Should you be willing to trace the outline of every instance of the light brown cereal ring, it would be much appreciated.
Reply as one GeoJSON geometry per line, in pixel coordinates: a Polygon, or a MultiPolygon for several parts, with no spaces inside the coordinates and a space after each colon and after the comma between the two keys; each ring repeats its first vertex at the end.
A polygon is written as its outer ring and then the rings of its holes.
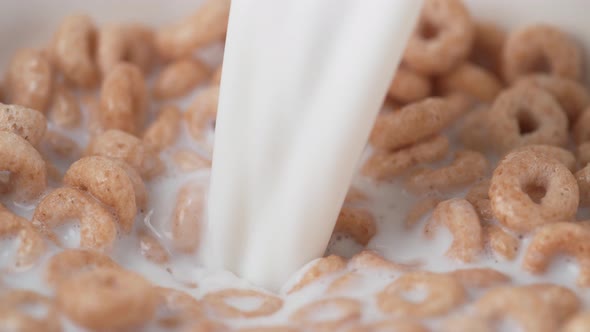
{"type": "Polygon", "coordinates": [[[587,312],[580,313],[571,318],[567,322],[562,328],[561,332],[587,332],[590,325],[590,312],[586,311],[587,312]]]}
{"type": "Polygon", "coordinates": [[[69,277],[66,281],[58,284],[56,291],[56,301],[60,309],[69,319],[83,327],[98,330],[132,330],[142,325],[151,319],[155,314],[158,297],[149,282],[139,275],[122,269],[114,269],[105,268],[92,271],[84,271],[69,277]]]}
{"type": "Polygon", "coordinates": [[[141,69],[143,73],[148,74],[156,61],[157,56],[154,43],[154,33],[151,28],[140,24],[120,24],[116,25],[108,25],[101,28],[98,35],[97,49],[96,53],[97,62],[103,76],[106,76],[118,63],[127,62],[137,65],[141,69]]]}
{"type": "Polygon", "coordinates": [[[51,108],[49,112],[49,119],[59,127],[68,128],[72,128],[76,127],[81,123],[82,115],[78,101],[75,95],[63,84],[57,84],[54,89],[53,99],[51,108]]]}
{"type": "Polygon", "coordinates": [[[502,84],[499,79],[485,69],[469,62],[466,62],[456,67],[451,71],[437,78],[436,83],[436,89],[440,94],[445,95],[452,93],[463,93],[479,101],[491,103],[502,89],[502,84]]]}
{"type": "Polygon", "coordinates": [[[574,139],[577,144],[581,144],[585,142],[590,141],[590,107],[587,107],[582,113],[579,117],[574,125],[573,130],[573,135],[574,139]]]}
{"type": "Polygon", "coordinates": [[[346,324],[360,320],[362,307],[359,301],[355,299],[343,297],[337,297],[335,298],[323,299],[309,303],[295,311],[290,317],[291,321],[316,330],[321,330],[334,331],[346,324]],[[317,319],[317,313],[323,310],[329,310],[332,314],[326,319],[317,319]]]}
{"type": "Polygon", "coordinates": [[[106,76],[102,84],[100,99],[100,106],[99,119],[102,125],[106,129],[118,129],[136,135],[143,129],[146,113],[146,109],[148,96],[143,75],[137,66],[129,63],[118,63],[106,76]]]}
{"type": "Polygon", "coordinates": [[[480,107],[468,113],[464,116],[461,119],[458,132],[458,138],[461,143],[466,148],[478,151],[489,151],[494,144],[490,139],[491,123],[491,118],[489,110],[487,107],[480,107]]]}
{"type": "Polygon", "coordinates": [[[528,145],[517,148],[511,151],[511,153],[523,151],[530,151],[541,154],[554,159],[562,163],[573,173],[576,169],[576,159],[573,153],[566,149],[550,145],[535,144],[531,145],[528,145]]]}
{"type": "Polygon", "coordinates": [[[502,52],[504,44],[507,38],[507,33],[496,24],[489,22],[476,21],[474,25],[475,27],[475,34],[470,60],[478,65],[488,69],[501,78],[502,60],[502,52]]]}
{"type": "Polygon", "coordinates": [[[46,249],[46,247],[43,239],[39,233],[29,221],[15,214],[2,205],[0,203],[0,237],[12,237],[17,235],[19,244],[16,255],[15,264],[17,268],[29,267],[36,263],[46,249]]]}
{"type": "Polygon", "coordinates": [[[316,282],[321,278],[339,271],[343,270],[346,266],[346,261],[342,257],[334,255],[328,256],[317,259],[313,265],[304,273],[298,281],[286,294],[291,294],[303,288],[312,283],[316,282]]]}
{"type": "Polygon", "coordinates": [[[101,251],[111,249],[117,235],[116,222],[113,215],[107,210],[97,201],[84,192],[73,188],[64,187],[56,189],[43,198],[36,207],[32,220],[34,224],[39,226],[43,229],[53,228],[68,222],[79,220],[80,226],[80,247],[85,248],[93,249],[101,251]]]}
{"type": "Polygon", "coordinates": [[[582,169],[583,168],[586,167],[590,162],[590,142],[584,142],[577,147],[576,154],[578,163],[582,169]]]}
{"type": "Polygon", "coordinates": [[[45,112],[51,98],[53,77],[51,65],[49,60],[44,53],[33,49],[21,49],[15,53],[8,67],[5,82],[5,89],[7,98],[11,103],[34,109],[43,113],[45,112]]]}
{"type": "Polygon", "coordinates": [[[10,105],[0,104],[0,131],[10,132],[20,136],[26,140],[34,146],[38,145],[45,133],[46,129],[46,120],[42,113],[35,110],[16,105],[10,105]]]}
{"type": "Polygon", "coordinates": [[[180,126],[182,118],[182,114],[176,105],[163,105],[158,112],[157,118],[149,125],[143,135],[143,142],[157,152],[161,151],[175,142],[180,132],[180,126]]]}
{"type": "Polygon", "coordinates": [[[409,103],[418,101],[431,95],[431,83],[430,78],[402,65],[397,70],[388,91],[388,96],[402,103],[409,103]]]}
{"type": "Polygon", "coordinates": [[[205,190],[202,184],[195,182],[189,182],[180,188],[176,199],[176,203],[174,213],[172,217],[172,232],[173,244],[176,249],[185,252],[193,252],[200,246],[200,241],[203,217],[205,201],[205,190]]]}
{"type": "Polygon", "coordinates": [[[437,205],[434,211],[431,219],[426,225],[424,231],[428,237],[432,237],[439,225],[444,224],[449,230],[453,236],[453,241],[451,247],[447,250],[446,255],[464,262],[471,262],[475,260],[483,248],[482,229],[478,215],[473,206],[467,200],[458,198],[454,198],[442,202],[437,205]]]}
{"type": "Polygon", "coordinates": [[[398,332],[428,332],[429,330],[419,323],[411,320],[405,320],[386,320],[378,322],[358,325],[344,331],[347,332],[389,332],[393,331],[398,332]]]}
{"type": "Polygon", "coordinates": [[[414,143],[437,134],[449,125],[456,118],[450,104],[447,100],[440,98],[427,98],[422,101],[410,104],[396,111],[383,113],[379,115],[371,134],[370,141],[373,146],[381,149],[394,150],[414,143]]]}
{"type": "Polygon", "coordinates": [[[348,264],[349,268],[354,271],[358,270],[371,269],[384,269],[400,271],[405,271],[414,270],[422,264],[419,262],[415,262],[399,263],[386,259],[374,251],[365,249],[351,258],[348,264]]]}
{"type": "Polygon", "coordinates": [[[222,65],[219,65],[213,72],[210,78],[210,84],[213,85],[220,85],[221,78],[222,72],[222,65]]]}
{"type": "Polygon", "coordinates": [[[122,162],[102,156],[92,156],[80,159],[70,166],[63,179],[64,184],[77,188],[84,191],[87,191],[100,201],[112,209],[118,218],[119,225],[122,231],[126,233],[131,231],[138,209],[145,207],[147,193],[143,183],[135,171],[122,162]]]}
{"type": "Polygon", "coordinates": [[[558,161],[545,155],[531,151],[523,151],[509,154],[502,160],[494,171],[489,192],[492,210],[497,219],[505,226],[512,230],[519,232],[528,232],[541,225],[562,220],[569,220],[573,218],[577,211],[579,200],[579,192],[575,178],[565,165],[558,161]],[[538,204],[527,193],[539,189],[544,195],[538,204]]]}
{"type": "Polygon", "coordinates": [[[508,275],[493,269],[489,268],[469,268],[465,269],[461,269],[455,270],[449,273],[449,274],[457,279],[466,287],[488,288],[500,284],[508,283],[511,279],[508,275]]]}
{"type": "Polygon", "coordinates": [[[560,254],[565,254],[573,256],[577,259],[579,266],[579,276],[577,282],[582,287],[586,287],[590,286],[590,261],[587,256],[590,251],[590,227],[586,224],[575,222],[559,222],[538,228],[525,252],[523,263],[523,268],[533,273],[538,274],[545,272],[554,257],[560,254]]]}
{"type": "Polygon", "coordinates": [[[204,318],[204,314],[202,304],[192,296],[182,291],[170,288],[154,287],[158,297],[158,312],[164,313],[163,317],[156,317],[156,319],[158,326],[169,330],[187,325],[196,320],[201,320],[204,318]]]}
{"type": "Polygon", "coordinates": [[[217,112],[217,107],[219,95],[219,86],[211,86],[198,94],[184,114],[189,132],[194,139],[201,141],[205,139],[207,132],[212,126],[215,120],[217,112]]]}
{"type": "Polygon", "coordinates": [[[567,131],[568,123],[566,115],[554,98],[546,91],[536,87],[527,85],[517,85],[501,93],[496,99],[490,111],[490,139],[493,140],[497,151],[503,153],[520,146],[535,144],[545,144],[563,146],[567,140],[567,131]]]}
{"type": "Polygon", "coordinates": [[[37,331],[58,332],[62,330],[61,323],[53,302],[50,298],[30,290],[20,289],[13,289],[8,291],[0,296],[0,326],[3,331],[8,331],[31,332],[37,331]],[[20,309],[29,306],[39,306],[46,309],[46,313],[40,317],[31,315],[20,309]]]}
{"type": "Polygon", "coordinates": [[[172,159],[175,164],[180,171],[185,172],[191,172],[202,169],[207,169],[211,168],[211,161],[197,153],[192,150],[186,149],[182,149],[177,151],[172,154],[172,159]]]}
{"type": "Polygon", "coordinates": [[[97,269],[108,268],[113,269],[121,267],[109,257],[96,251],[73,249],[66,249],[50,258],[45,269],[45,279],[48,284],[54,287],[60,283],[67,280],[71,276],[84,271],[92,271],[97,269]]]}
{"type": "Polygon", "coordinates": [[[433,162],[441,159],[447,154],[449,147],[449,141],[447,137],[442,135],[437,135],[417,142],[410,146],[396,151],[380,150],[374,151],[364,164],[361,171],[364,175],[369,176],[377,180],[387,180],[419,164],[433,162]]]}
{"type": "Polygon", "coordinates": [[[380,309],[385,313],[398,317],[427,318],[446,314],[461,304],[466,300],[466,291],[458,280],[451,276],[447,275],[420,271],[422,272],[413,272],[402,275],[377,294],[377,302],[380,309]],[[427,296],[419,301],[412,301],[407,299],[403,294],[416,289],[423,289],[427,290],[427,296]]]}
{"type": "Polygon", "coordinates": [[[181,97],[187,94],[200,84],[206,80],[209,75],[209,68],[202,62],[195,58],[188,58],[184,59],[180,59],[169,64],[160,72],[154,83],[153,94],[156,99],[167,99],[181,97]]]}
{"type": "Polygon", "coordinates": [[[471,48],[474,35],[474,29],[469,13],[461,1],[457,0],[426,0],[420,18],[414,33],[409,40],[403,58],[405,63],[417,71],[427,74],[439,74],[447,72],[467,57],[471,48]]]}
{"type": "Polygon", "coordinates": [[[335,233],[344,233],[350,235],[355,241],[364,246],[366,246],[371,239],[375,234],[377,230],[375,220],[371,212],[365,209],[349,207],[343,206],[337,219],[334,230],[335,233]]]}
{"type": "Polygon", "coordinates": [[[504,45],[502,56],[504,79],[509,82],[514,82],[521,77],[534,72],[547,72],[554,76],[572,79],[576,80],[580,79],[582,72],[582,61],[580,49],[571,38],[567,34],[555,27],[547,24],[535,24],[518,29],[510,33],[504,45]]]}
{"type": "Polygon", "coordinates": [[[539,295],[542,301],[543,302],[553,307],[552,309],[555,317],[560,323],[565,321],[579,310],[582,304],[577,295],[577,293],[566,287],[550,283],[540,283],[536,284],[532,284],[524,286],[526,289],[539,295]]]}
{"type": "Polygon", "coordinates": [[[520,243],[519,239],[512,235],[507,232],[501,227],[497,225],[486,225],[483,230],[485,241],[495,255],[503,258],[507,260],[511,260],[515,259],[519,249],[520,243]]]}
{"type": "Polygon", "coordinates": [[[91,18],[85,15],[72,15],[64,18],[54,35],[52,45],[52,56],[53,60],[59,69],[67,79],[76,85],[85,88],[93,87],[98,82],[99,74],[94,58],[94,53],[97,35],[96,28],[91,18]]]}
{"type": "Polygon", "coordinates": [[[119,159],[125,162],[135,169],[144,179],[150,179],[162,173],[165,168],[157,153],[148,146],[144,144],[142,140],[130,134],[120,130],[112,129],[93,137],[89,143],[86,149],[85,155],[90,156],[95,155],[109,157],[115,159],[119,159]]]}
{"type": "Polygon", "coordinates": [[[284,302],[279,298],[272,295],[253,290],[229,288],[206,294],[202,299],[203,303],[211,309],[218,315],[225,318],[251,318],[271,315],[280,309],[284,302]],[[249,310],[243,310],[233,306],[225,301],[230,298],[254,298],[262,300],[261,304],[257,308],[249,310]]]}
{"type": "Polygon", "coordinates": [[[140,249],[140,251],[144,257],[153,262],[160,264],[167,263],[169,260],[169,255],[167,251],[157,239],[146,231],[142,231],[138,233],[138,237],[140,249]]]}
{"type": "Polygon", "coordinates": [[[344,202],[347,203],[354,203],[367,200],[367,195],[359,189],[353,186],[351,186],[348,191],[344,202]]]}
{"type": "Polygon", "coordinates": [[[438,197],[428,197],[419,201],[410,208],[407,213],[404,220],[404,226],[409,229],[413,227],[419,221],[428,213],[434,210],[434,208],[443,200],[438,197]]]}
{"type": "Polygon", "coordinates": [[[225,37],[229,16],[230,0],[206,0],[193,15],[184,18],[177,22],[165,27],[157,32],[156,37],[156,46],[161,55],[166,58],[177,58],[191,54],[194,50],[206,45],[215,41],[221,40],[225,37]]]}
{"type": "Polygon", "coordinates": [[[493,220],[494,216],[493,212],[491,208],[491,203],[488,195],[490,184],[490,180],[486,179],[479,182],[474,185],[468,192],[465,197],[468,202],[472,204],[481,220],[485,222],[489,222],[493,220]]]}
{"type": "Polygon", "coordinates": [[[482,332],[495,332],[496,330],[492,325],[492,324],[483,318],[475,315],[469,315],[465,314],[460,316],[456,315],[446,319],[441,324],[441,331],[446,332],[475,332],[473,331],[482,332]]]}
{"type": "Polygon", "coordinates": [[[419,193],[431,191],[450,191],[465,186],[478,180],[485,176],[489,165],[486,157],[479,152],[467,150],[463,150],[455,153],[454,160],[448,166],[437,169],[433,169],[421,168],[411,173],[404,182],[405,189],[413,193],[419,193]]]}
{"type": "Polygon", "coordinates": [[[584,168],[575,173],[575,177],[579,188],[580,206],[584,207],[590,205],[590,165],[586,165],[584,168]]]}

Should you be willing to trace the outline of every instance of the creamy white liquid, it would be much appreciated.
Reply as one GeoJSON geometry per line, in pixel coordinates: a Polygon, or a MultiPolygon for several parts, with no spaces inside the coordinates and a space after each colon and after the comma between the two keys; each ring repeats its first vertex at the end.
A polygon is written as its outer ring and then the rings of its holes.
{"type": "Polygon", "coordinates": [[[228,269],[254,283],[276,291],[291,274],[312,259],[323,256],[356,165],[420,9],[422,1],[406,0],[400,1],[315,0],[279,1],[271,0],[233,0],[226,44],[216,131],[212,178],[209,201],[209,219],[203,258],[209,267],[228,269]]]}

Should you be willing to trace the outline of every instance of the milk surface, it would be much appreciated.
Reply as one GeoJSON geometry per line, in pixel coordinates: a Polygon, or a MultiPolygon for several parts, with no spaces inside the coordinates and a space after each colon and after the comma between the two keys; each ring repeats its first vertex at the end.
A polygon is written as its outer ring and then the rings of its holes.
{"type": "Polygon", "coordinates": [[[234,0],[232,4],[226,44],[216,131],[205,246],[201,252],[206,265],[216,268],[226,268],[254,283],[276,291],[292,273],[309,261],[323,255],[357,163],[385,94],[421,8],[421,1],[406,0],[402,1],[314,0],[286,1],[264,0],[234,0]]]}

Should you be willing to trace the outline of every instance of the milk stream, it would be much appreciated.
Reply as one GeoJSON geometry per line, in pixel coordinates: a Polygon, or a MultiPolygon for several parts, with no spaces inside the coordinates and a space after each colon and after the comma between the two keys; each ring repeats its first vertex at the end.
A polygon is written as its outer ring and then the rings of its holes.
{"type": "Polygon", "coordinates": [[[322,256],[329,241],[336,219],[363,148],[418,15],[422,2],[411,0],[322,0],[277,1],[273,0],[233,0],[226,43],[216,130],[206,238],[202,258],[208,267],[227,269],[252,282],[277,291],[290,275],[312,259],[322,256]]]}

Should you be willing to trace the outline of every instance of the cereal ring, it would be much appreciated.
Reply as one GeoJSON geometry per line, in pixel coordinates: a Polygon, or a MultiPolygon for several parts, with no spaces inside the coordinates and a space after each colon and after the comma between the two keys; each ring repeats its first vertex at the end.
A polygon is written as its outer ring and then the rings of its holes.
{"type": "Polygon", "coordinates": [[[429,77],[421,74],[409,68],[402,66],[400,66],[397,70],[388,91],[388,96],[397,101],[404,103],[412,103],[428,97],[431,95],[431,83],[429,77]]]}
{"type": "Polygon", "coordinates": [[[176,204],[172,220],[172,234],[173,244],[176,249],[185,252],[194,252],[198,247],[200,243],[201,231],[203,219],[205,200],[204,188],[202,184],[194,182],[189,182],[182,187],[179,191],[176,200],[176,204]]]}
{"type": "Polygon", "coordinates": [[[203,298],[202,302],[218,315],[225,318],[251,318],[271,315],[279,310],[283,306],[283,301],[279,298],[272,295],[253,290],[239,289],[232,289],[230,288],[208,293],[203,298]],[[262,301],[257,308],[249,310],[243,310],[233,306],[225,301],[229,298],[255,298],[262,301]]]}
{"type": "Polygon", "coordinates": [[[80,247],[84,248],[95,249],[101,251],[110,250],[117,235],[116,223],[113,215],[98,202],[84,192],[73,188],[64,187],[56,189],[43,198],[36,208],[32,220],[34,224],[39,226],[43,229],[52,228],[75,220],[79,220],[80,226],[80,247]]]}
{"type": "Polygon", "coordinates": [[[147,75],[151,70],[155,62],[156,54],[154,43],[154,33],[151,28],[140,24],[121,24],[119,25],[109,25],[102,27],[98,34],[97,51],[97,62],[103,76],[105,76],[119,64],[124,62],[128,62],[138,66],[147,75]]]}
{"type": "Polygon", "coordinates": [[[528,145],[517,148],[511,151],[513,153],[523,151],[530,151],[541,154],[554,159],[560,162],[568,168],[573,173],[576,169],[576,159],[573,153],[566,149],[550,145],[533,144],[535,145],[528,145]]]}
{"type": "Polygon", "coordinates": [[[442,135],[437,135],[415,143],[408,147],[397,151],[375,150],[363,166],[362,171],[363,175],[369,176],[377,180],[387,180],[419,164],[433,162],[441,159],[447,154],[449,147],[449,141],[447,137],[442,135]]]}
{"type": "Polygon", "coordinates": [[[285,325],[277,325],[275,326],[257,326],[238,329],[237,332],[299,332],[300,330],[296,328],[287,326],[285,325]]]}
{"type": "Polygon", "coordinates": [[[545,90],[553,96],[567,115],[570,123],[575,123],[576,120],[585,108],[590,105],[590,94],[588,93],[583,85],[576,81],[565,78],[543,74],[534,74],[523,77],[515,82],[516,84],[531,85],[545,90]]]}
{"type": "Polygon", "coordinates": [[[374,251],[365,249],[351,258],[348,264],[349,268],[354,271],[358,270],[373,269],[383,269],[401,271],[407,271],[416,269],[421,263],[417,262],[401,263],[394,262],[386,259],[374,251]]]}
{"type": "Polygon", "coordinates": [[[44,53],[33,49],[21,49],[15,53],[8,67],[5,82],[5,89],[8,100],[13,104],[21,105],[25,107],[34,109],[44,113],[51,98],[53,77],[50,61],[44,53]]]}
{"type": "Polygon", "coordinates": [[[499,164],[493,174],[489,194],[492,209],[497,219],[505,226],[512,230],[519,232],[528,232],[541,225],[562,220],[569,220],[573,218],[577,211],[579,199],[578,187],[575,178],[565,165],[554,159],[542,154],[531,151],[523,151],[508,154],[499,164]],[[527,193],[538,189],[544,194],[540,202],[536,203],[527,193]]]}
{"type": "Polygon", "coordinates": [[[497,76],[501,77],[502,59],[502,52],[504,44],[507,38],[507,33],[494,23],[478,21],[474,23],[475,31],[475,38],[474,36],[472,51],[470,57],[470,61],[491,71],[497,76]]]}
{"type": "Polygon", "coordinates": [[[184,114],[189,132],[194,139],[201,141],[205,139],[207,133],[214,123],[217,112],[217,106],[219,95],[219,86],[211,86],[200,93],[193,101],[184,114]]]}
{"type": "Polygon", "coordinates": [[[84,191],[87,191],[104,204],[113,209],[115,214],[118,218],[119,225],[122,231],[126,233],[130,232],[133,226],[138,208],[145,207],[147,194],[145,187],[138,174],[131,168],[119,161],[105,157],[99,156],[92,156],[83,158],[72,164],[66,173],[63,180],[64,184],[77,188],[84,191]]]}
{"type": "Polygon", "coordinates": [[[491,203],[488,195],[490,184],[490,180],[486,179],[475,184],[468,192],[465,197],[465,198],[475,209],[479,217],[482,221],[487,222],[491,221],[495,218],[493,212],[491,208],[491,203]]]}
{"type": "Polygon", "coordinates": [[[558,285],[550,283],[540,283],[536,284],[532,284],[525,286],[526,289],[539,295],[542,301],[552,307],[553,315],[560,323],[565,321],[579,310],[582,304],[576,293],[568,288],[558,285]]]}
{"type": "Polygon", "coordinates": [[[94,155],[107,157],[115,159],[119,159],[125,162],[135,169],[136,169],[140,176],[146,179],[150,179],[162,173],[165,168],[157,153],[153,151],[138,138],[123,131],[112,129],[93,137],[86,149],[85,155],[90,156],[94,155]]]}
{"type": "Polygon", "coordinates": [[[504,230],[500,226],[494,225],[486,225],[483,230],[485,241],[496,256],[499,256],[507,260],[514,260],[518,252],[520,243],[519,239],[510,234],[504,230]]]}
{"type": "Polygon", "coordinates": [[[429,332],[429,330],[419,323],[411,320],[386,320],[384,321],[367,324],[361,327],[357,331],[353,328],[345,332],[364,332],[368,331],[373,332],[385,332],[389,331],[402,332],[429,332]]]}
{"type": "Polygon", "coordinates": [[[220,322],[214,321],[208,319],[204,319],[196,322],[190,326],[187,330],[189,332],[224,332],[229,331],[229,327],[220,322]]]}
{"type": "Polygon", "coordinates": [[[490,141],[491,119],[489,109],[485,107],[480,107],[468,113],[462,117],[458,133],[458,138],[461,143],[466,148],[478,151],[490,151],[493,143],[490,141]]]}
{"type": "Polygon", "coordinates": [[[425,226],[425,233],[428,237],[432,237],[440,224],[444,224],[449,230],[453,236],[453,241],[451,246],[445,254],[463,262],[471,262],[475,260],[483,248],[482,229],[477,213],[471,204],[463,199],[455,198],[439,203],[434,210],[432,218],[425,226]]]}
{"type": "Polygon", "coordinates": [[[564,332],[584,332],[588,331],[588,327],[590,326],[590,312],[587,311],[576,315],[569,320],[567,322],[563,327],[561,331],[564,332]]]}
{"type": "Polygon", "coordinates": [[[229,16],[230,0],[209,0],[204,2],[194,14],[183,19],[164,28],[157,32],[156,39],[156,46],[161,55],[166,58],[177,58],[189,55],[196,49],[216,41],[221,40],[225,37],[229,16]]]}
{"type": "Polygon", "coordinates": [[[508,283],[511,279],[509,276],[496,270],[489,268],[469,268],[467,269],[462,269],[454,270],[448,274],[452,276],[460,281],[464,286],[469,288],[473,287],[480,288],[487,288],[501,284],[508,283]]]}
{"type": "Polygon", "coordinates": [[[28,141],[32,146],[37,146],[46,132],[46,120],[42,113],[35,110],[16,105],[10,105],[0,104],[0,131],[10,132],[18,135],[28,141]]]}
{"type": "Polygon", "coordinates": [[[303,288],[312,283],[316,282],[320,279],[326,276],[342,270],[346,267],[346,261],[342,257],[334,255],[329,256],[320,258],[316,260],[313,264],[301,277],[297,282],[286,294],[291,294],[298,291],[303,288]]]}
{"type": "Polygon", "coordinates": [[[441,327],[443,332],[471,332],[475,331],[480,332],[495,332],[496,330],[488,321],[480,317],[472,315],[463,315],[459,316],[453,316],[449,318],[442,322],[441,327]]]}
{"type": "Polygon", "coordinates": [[[138,234],[140,250],[143,256],[149,260],[155,263],[161,264],[169,262],[169,255],[167,251],[157,239],[153,236],[147,232],[143,231],[138,234]]]}
{"type": "Polygon", "coordinates": [[[581,144],[577,147],[577,149],[576,154],[578,162],[581,167],[582,168],[586,167],[590,162],[590,142],[585,142],[581,144]]]}
{"type": "Polygon", "coordinates": [[[478,180],[485,176],[489,165],[486,157],[479,152],[467,150],[463,150],[455,153],[454,159],[450,165],[437,169],[430,169],[422,168],[417,170],[408,176],[404,182],[404,187],[409,191],[413,193],[419,193],[431,191],[450,191],[465,186],[478,180]]]}
{"type": "Polygon", "coordinates": [[[341,210],[337,219],[334,230],[334,233],[344,233],[352,236],[355,241],[364,246],[366,246],[377,231],[374,217],[368,210],[359,208],[353,208],[344,206],[341,210]]]}
{"type": "Polygon", "coordinates": [[[164,317],[156,317],[156,319],[158,326],[164,329],[170,330],[187,325],[196,320],[201,320],[204,318],[204,314],[202,306],[200,302],[190,295],[182,291],[170,288],[156,287],[155,290],[158,297],[158,312],[163,312],[165,313],[164,317]]]}
{"type": "Polygon", "coordinates": [[[586,206],[590,205],[590,166],[588,165],[574,174],[578,185],[580,198],[580,206],[586,207],[586,206]]]}
{"type": "Polygon", "coordinates": [[[76,85],[85,88],[91,88],[98,82],[99,74],[93,55],[95,48],[97,34],[95,26],[90,17],[83,15],[72,15],[65,18],[60,25],[54,35],[52,46],[52,58],[56,65],[66,78],[76,85]]]}
{"type": "Polygon", "coordinates": [[[39,233],[29,221],[15,214],[2,205],[0,203],[0,237],[11,237],[18,235],[19,246],[16,253],[15,266],[20,269],[21,268],[29,267],[37,262],[46,249],[43,239],[39,233]]]}
{"type": "Polygon", "coordinates": [[[359,321],[361,317],[361,312],[362,308],[360,302],[354,299],[343,297],[324,299],[309,303],[295,311],[290,317],[291,321],[316,330],[321,330],[334,331],[346,324],[359,321]],[[316,318],[317,311],[325,311],[332,313],[327,319],[320,320],[316,318]]]}
{"type": "Polygon", "coordinates": [[[64,84],[57,84],[54,89],[54,92],[52,104],[49,114],[49,119],[58,126],[61,127],[70,129],[80,125],[82,118],[81,110],[76,97],[64,84]]]}
{"type": "Polygon", "coordinates": [[[444,75],[437,78],[436,83],[436,89],[440,94],[445,95],[452,93],[463,93],[479,101],[491,103],[502,89],[502,83],[490,72],[483,68],[469,62],[465,62],[444,75]]]}
{"type": "Polygon", "coordinates": [[[40,150],[45,154],[53,155],[59,158],[64,159],[70,162],[73,162],[79,159],[81,155],[81,150],[77,143],[74,140],[55,131],[46,131],[42,141],[40,150]]]}
{"type": "Polygon", "coordinates": [[[136,135],[142,130],[146,116],[147,92],[143,75],[137,66],[129,63],[121,63],[116,65],[103,80],[100,97],[100,104],[99,121],[105,129],[118,129],[136,135]]]}
{"type": "Polygon", "coordinates": [[[422,101],[410,104],[396,111],[379,114],[370,138],[371,144],[377,148],[391,150],[395,150],[437,134],[453,122],[455,116],[450,104],[447,100],[440,98],[427,98],[422,101]]]}
{"type": "Polygon", "coordinates": [[[490,122],[490,137],[495,143],[498,152],[503,153],[520,146],[535,144],[545,144],[563,146],[567,140],[567,118],[564,112],[552,96],[544,90],[533,86],[517,85],[501,93],[496,99],[490,110],[490,118],[494,120],[490,122]]]}
{"type": "Polygon", "coordinates": [[[209,75],[209,69],[204,63],[197,59],[193,58],[189,58],[185,59],[181,59],[171,63],[162,70],[154,82],[153,94],[156,99],[167,99],[181,97],[187,94],[200,84],[206,80],[209,75]]]}
{"type": "Polygon", "coordinates": [[[220,85],[221,78],[222,72],[222,65],[219,65],[213,72],[210,78],[210,84],[213,85],[220,85]]]}
{"type": "Polygon", "coordinates": [[[56,301],[61,310],[69,319],[83,327],[99,330],[130,330],[144,324],[154,316],[158,298],[149,282],[139,275],[125,270],[104,268],[91,271],[85,271],[69,277],[66,282],[59,283],[56,290],[56,301]]]}
{"type": "Polygon", "coordinates": [[[508,82],[514,82],[521,77],[534,72],[547,72],[554,76],[572,79],[576,80],[580,79],[582,72],[582,58],[580,49],[568,35],[557,28],[553,26],[545,24],[537,24],[527,26],[511,32],[506,41],[502,52],[503,70],[504,79],[508,82]]]}
{"type": "Polygon", "coordinates": [[[157,117],[146,130],[143,135],[143,142],[154,151],[159,152],[171,145],[176,141],[180,132],[180,127],[182,116],[182,114],[176,105],[164,105],[158,112],[157,117]]]}
{"type": "Polygon", "coordinates": [[[552,259],[557,255],[562,253],[576,257],[580,268],[579,276],[577,282],[582,287],[586,287],[590,286],[590,262],[587,255],[590,251],[590,229],[587,224],[572,222],[558,222],[538,228],[529,245],[525,252],[523,263],[523,268],[533,273],[537,274],[545,272],[552,259]]]}
{"type": "Polygon", "coordinates": [[[45,278],[47,283],[54,287],[63,282],[73,275],[83,272],[106,268],[113,269],[120,268],[120,266],[109,257],[96,251],[72,249],[66,249],[50,258],[45,269],[45,278]]]}
{"type": "Polygon", "coordinates": [[[468,56],[474,36],[474,29],[469,13],[461,1],[457,0],[426,0],[417,27],[408,42],[403,58],[405,63],[417,71],[426,74],[441,74],[448,71],[461,62],[468,56]]]}
{"type": "Polygon", "coordinates": [[[32,332],[36,331],[59,332],[62,330],[60,319],[54,307],[54,303],[50,298],[32,291],[23,289],[13,289],[0,296],[0,325],[3,331],[15,331],[32,332]],[[44,309],[46,309],[46,313],[40,317],[27,313],[25,309],[27,306],[39,306],[44,309]]]}
{"type": "Polygon", "coordinates": [[[401,276],[391,283],[379,293],[377,295],[378,307],[385,313],[398,317],[424,318],[437,316],[446,314],[466,300],[466,291],[458,280],[448,275],[429,272],[412,272],[401,276]],[[407,299],[403,294],[416,289],[426,289],[428,295],[419,301],[412,301],[407,299]]]}
{"type": "Polygon", "coordinates": [[[172,160],[176,165],[179,170],[183,172],[192,172],[203,169],[207,169],[211,168],[211,161],[207,159],[199,154],[191,150],[187,149],[182,149],[177,151],[172,154],[172,160]]]}
{"type": "Polygon", "coordinates": [[[409,229],[413,227],[418,221],[422,220],[425,215],[430,212],[434,210],[434,209],[442,200],[437,197],[428,197],[419,201],[410,208],[407,213],[405,217],[404,226],[409,229]]]}

